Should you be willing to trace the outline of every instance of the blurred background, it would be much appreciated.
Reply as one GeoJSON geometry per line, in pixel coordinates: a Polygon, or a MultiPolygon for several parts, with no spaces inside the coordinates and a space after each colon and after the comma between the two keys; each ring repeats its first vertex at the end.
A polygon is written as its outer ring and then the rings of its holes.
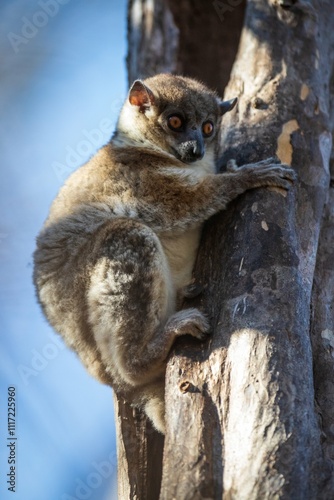
{"type": "Polygon", "coordinates": [[[2,0],[0,8],[0,108],[1,173],[0,180],[0,317],[1,339],[0,364],[0,499],[33,500],[116,499],[116,451],[114,429],[112,391],[90,377],[72,352],[67,349],[45,321],[36,300],[32,280],[32,257],[36,237],[46,217],[51,202],[68,175],[91,156],[112,134],[118,113],[127,90],[125,67],[126,39],[126,0],[2,0]],[[8,466],[7,391],[9,386],[15,386],[16,396],[16,493],[8,492],[8,466]]]}

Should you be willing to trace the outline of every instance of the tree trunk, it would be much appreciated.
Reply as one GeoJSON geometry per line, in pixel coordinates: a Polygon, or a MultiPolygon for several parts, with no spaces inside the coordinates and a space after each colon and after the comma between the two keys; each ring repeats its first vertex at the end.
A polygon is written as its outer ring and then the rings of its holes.
{"type": "Polygon", "coordinates": [[[118,497],[121,499],[155,499],[159,497],[161,483],[162,467],[163,436],[154,430],[150,422],[144,414],[133,408],[122,398],[114,396],[115,410],[116,432],[118,437],[117,442],[118,474],[118,497]]]}
{"type": "MultiPolygon", "coordinates": [[[[287,196],[278,190],[260,189],[248,192],[231,205],[229,210],[212,218],[206,225],[195,270],[196,280],[204,285],[204,293],[196,304],[210,316],[213,329],[212,339],[202,346],[188,338],[178,341],[169,362],[166,377],[166,425],[161,499],[295,499],[334,498],[333,468],[334,460],[334,314],[333,310],[334,288],[334,191],[330,184],[329,164],[334,113],[331,106],[333,83],[334,7],[324,0],[248,0],[239,48],[225,97],[239,97],[238,110],[223,120],[221,169],[231,157],[241,164],[256,161],[276,154],[282,162],[290,164],[298,173],[297,185],[287,196]]],[[[223,90],[234,58],[244,15],[244,3],[237,0],[215,1],[205,5],[200,0],[168,1],[131,0],[129,4],[129,79],[169,70],[196,76],[212,87],[223,90]]],[[[145,424],[138,428],[133,421],[123,420],[122,435],[140,436],[139,443],[146,446],[145,453],[128,453],[132,460],[122,481],[129,484],[122,498],[155,499],[158,493],[147,496],[146,483],[159,474],[159,452],[150,463],[158,437],[153,431],[148,438],[145,424]],[[133,496],[132,484],[144,469],[145,475],[133,496]]],[[[125,460],[120,457],[121,470],[125,460]]]]}

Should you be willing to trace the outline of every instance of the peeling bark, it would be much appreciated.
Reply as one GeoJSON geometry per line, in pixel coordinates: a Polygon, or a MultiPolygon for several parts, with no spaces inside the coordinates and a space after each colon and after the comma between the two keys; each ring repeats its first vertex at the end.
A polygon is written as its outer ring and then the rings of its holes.
{"type": "MultiPolygon", "coordinates": [[[[327,0],[248,0],[239,49],[224,98],[239,97],[238,111],[225,116],[219,168],[223,169],[228,159],[235,158],[240,165],[275,155],[298,171],[298,183],[286,196],[280,190],[258,189],[247,193],[230,205],[229,210],[212,218],[205,226],[195,272],[196,280],[205,287],[201,297],[186,304],[200,307],[212,319],[213,337],[202,346],[191,339],[179,339],[169,362],[166,377],[166,431],[160,499],[294,499],[306,500],[334,498],[333,466],[334,462],[334,314],[333,310],[334,288],[334,194],[330,184],[329,163],[332,145],[333,115],[330,100],[333,87],[334,9],[327,0]]],[[[203,3],[197,0],[183,2],[155,0],[129,0],[130,29],[129,80],[162,71],[187,73],[222,91],[235,53],[244,12],[241,1],[203,3]],[[152,49],[155,38],[162,41],[159,50],[152,49]],[[161,49],[171,43],[170,50],[161,49]]],[[[119,432],[121,447],[120,464],[124,498],[156,499],[157,489],[148,497],[146,483],[157,477],[161,455],[156,434],[150,433],[148,442],[146,417],[128,418],[130,408],[122,402],[119,432]],[[130,451],[134,435],[140,451],[130,451]],[[153,466],[148,465],[148,456],[154,456],[153,466]],[[124,441],[124,432],[133,437],[124,441]]]]}

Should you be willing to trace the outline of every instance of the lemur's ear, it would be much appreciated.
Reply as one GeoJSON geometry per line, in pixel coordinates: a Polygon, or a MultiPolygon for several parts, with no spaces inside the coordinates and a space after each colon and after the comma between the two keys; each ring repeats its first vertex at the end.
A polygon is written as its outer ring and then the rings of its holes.
{"type": "Polygon", "coordinates": [[[129,93],[129,101],[131,105],[138,106],[141,113],[145,113],[155,102],[155,98],[153,92],[140,80],[136,80],[131,87],[129,93]]]}
{"type": "Polygon", "coordinates": [[[221,101],[219,104],[220,110],[222,115],[229,111],[230,111],[234,108],[238,101],[238,98],[236,98],[226,101],[221,101]]]}

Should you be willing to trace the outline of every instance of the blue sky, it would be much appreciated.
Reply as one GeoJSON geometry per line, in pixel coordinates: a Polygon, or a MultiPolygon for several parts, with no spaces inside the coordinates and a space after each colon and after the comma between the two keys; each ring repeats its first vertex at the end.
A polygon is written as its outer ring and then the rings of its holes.
{"type": "Polygon", "coordinates": [[[66,348],[45,321],[36,300],[32,283],[32,256],[36,236],[46,217],[51,202],[67,175],[109,139],[127,89],[125,67],[126,39],[126,2],[105,0],[13,0],[1,2],[0,10],[0,47],[1,55],[0,84],[0,137],[2,157],[0,176],[0,322],[1,336],[0,371],[0,498],[22,500],[58,500],[79,499],[102,500],[115,498],[116,460],[112,397],[110,388],[103,386],[90,377],[72,352],[66,348]],[[8,471],[7,392],[8,385],[16,388],[16,495],[9,492],[6,485],[8,471]]]}

